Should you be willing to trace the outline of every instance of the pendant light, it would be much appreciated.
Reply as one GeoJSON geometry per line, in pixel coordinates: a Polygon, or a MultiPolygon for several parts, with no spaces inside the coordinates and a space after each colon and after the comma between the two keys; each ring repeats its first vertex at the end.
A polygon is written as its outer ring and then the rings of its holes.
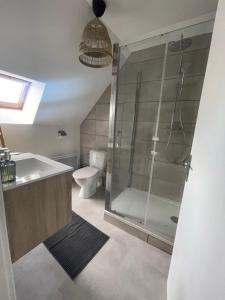
{"type": "Polygon", "coordinates": [[[80,54],[79,58],[80,62],[86,66],[94,68],[102,68],[107,66],[112,63],[112,46],[110,38],[107,30],[105,26],[99,19],[104,14],[106,6],[105,2],[102,0],[93,0],[92,8],[95,15],[95,18],[88,23],[85,28],[82,35],[82,40],[80,44],[80,54]]]}

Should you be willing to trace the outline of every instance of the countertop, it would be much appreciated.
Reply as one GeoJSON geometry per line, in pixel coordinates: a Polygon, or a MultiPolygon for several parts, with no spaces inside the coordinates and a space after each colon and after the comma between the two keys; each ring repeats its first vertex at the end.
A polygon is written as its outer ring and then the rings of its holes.
{"type": "Polygon", "coordinates": [[[68,166],[43,156],[37,154],[27,153],[12,155],[12,160],[16,162],[17,174],[16,181],[11,183],[3,184],[3,191],[11,190],[12,189],[37,181],[54,176],[64,173],[73,171],[73,167],[68,166]]]}

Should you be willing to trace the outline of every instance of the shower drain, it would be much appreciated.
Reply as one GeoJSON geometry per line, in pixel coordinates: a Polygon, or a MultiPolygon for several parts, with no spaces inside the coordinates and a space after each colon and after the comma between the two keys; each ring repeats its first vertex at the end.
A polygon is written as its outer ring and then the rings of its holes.
{"type": "Polygon", "coordinates": [[[171,216],[170,219],[173,223],[177,224],[178,222],[178,217],[174,216],[171,216]]]}

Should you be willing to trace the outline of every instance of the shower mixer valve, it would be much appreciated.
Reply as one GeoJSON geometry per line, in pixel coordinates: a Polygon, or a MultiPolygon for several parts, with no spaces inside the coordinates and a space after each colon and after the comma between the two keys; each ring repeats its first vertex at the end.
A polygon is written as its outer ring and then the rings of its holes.
{"type": "Polygon", "coordinates": [[[156,156],[157,154],[157,152],[153,150],[152,149],[151,154],[152,156],[156,156]]]}
{"type": "Polygon", "coordinates": [[[194,170],[193,169],[191,165],[192,157],[191,153],[185,160],[184,158],[183,165],[186,170],[186,182],[188,181],[190,170],[194,170]]]}

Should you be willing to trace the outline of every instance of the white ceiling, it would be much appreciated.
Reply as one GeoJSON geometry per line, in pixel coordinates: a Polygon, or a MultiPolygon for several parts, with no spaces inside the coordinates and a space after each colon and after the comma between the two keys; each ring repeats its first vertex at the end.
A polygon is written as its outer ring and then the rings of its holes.
{"type": "MultiPolygon", "coordinates": [[[[172,25],[178,23],[204,15],[214,11],[216,11],[218,0],[105,0],[107,4],[107,9],[103,18],[105,22],[111,29],[111,30],[117,34],[121,41],[127,41],[135,39],[146,34],[172,25]]],[[[91,4],[93,0],[86,0],[91,4]]]]}
{"type": "Polygon", "coordinates": [[[0,70],[4,70],[16,74],[46,83],[46,88],[39,108],[36,116],[35,123],[58,125],[69,123],[80,124],[86,116],[109,83],[111,78],[111,67],[100,70],[87,68],[79,63],[78,58],[79,54],[78,50],[82,32],[86,24],[93,16],[90,5],[84,0],[0,0],[0,39],[1,43],[0,50],[0,70]]]}
{"type": "MultiPolygon", "coordinates": [[[[46,89],[37,114],[35,123],[58,125],[72,123],[79,125],[86,116],[110,82],[111,76],[111,67],[100,70],[91,69],[81,65],[78,60],[78,48],[82,32],[86,24],[93,16],[91,9],[87,1],[93,2],[90,0],[0,0],[0,69],[46,83],[46,89]]],[[[135,38],[160,28],[210,12],[216,9],[217,0],[108,0],[106,12],[103,19],[115,34],[123,41],[135,38]]]]}

